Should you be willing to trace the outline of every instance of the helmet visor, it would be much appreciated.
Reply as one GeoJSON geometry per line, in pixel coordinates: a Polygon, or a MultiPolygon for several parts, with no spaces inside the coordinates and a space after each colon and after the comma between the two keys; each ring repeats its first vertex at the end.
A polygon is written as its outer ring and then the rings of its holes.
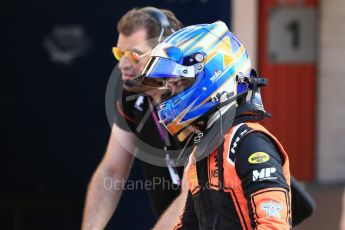
{"type": "Polygon", "coordinates": [[[141,76],[151,78],[159,78],[163,79],[167,78],[184,77],[193,78],[195,77],[195,73],[194,66],[185,66],[168,59],[160,57],[151,57],[148,61],[141,75],[141,76]]]}

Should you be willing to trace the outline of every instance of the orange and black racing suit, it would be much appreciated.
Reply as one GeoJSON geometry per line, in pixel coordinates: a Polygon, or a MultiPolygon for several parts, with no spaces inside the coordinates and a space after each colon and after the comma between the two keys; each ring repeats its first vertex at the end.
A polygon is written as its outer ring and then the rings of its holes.
{"type": "Polygon", "coordinates": [[[200,161],[195,162],[194,151],[190,156],[185,171],[185,175],[189,184],[189,192],[184,211],[174,229],[281,229],[291,229],[291,202],[289,161],[287,155],[279,141],[260,124],[247,122],[234,126],[224,137],[224,142],[207,157],[200,161]]]}

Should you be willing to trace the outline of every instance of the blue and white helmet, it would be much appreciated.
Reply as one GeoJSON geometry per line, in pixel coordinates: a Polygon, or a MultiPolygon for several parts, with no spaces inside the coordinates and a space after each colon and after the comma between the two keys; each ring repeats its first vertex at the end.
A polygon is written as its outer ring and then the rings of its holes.
{"type": "Polygon", "coordinates": [[[234,34],[229,31],[225,23],[218,21],[211,24],[203,24],[190,26],[180,30],[171,35],[158,45],[154,49],[141,75],[145,80],[156,82],[156,86],[162,86],[167,78],[184,78],[193,79],[193,83],[191,86],[163,101],[158,106],[157,111],[161,122],[172,135],[178,134],[185,128],[196,121],[204,115],[210,113],[217,105],[221,105],[230,101],[234,104],[239,95],[245,95],[250,90],[251,72],[251,62],[247,52],[244,47],[234,34]]]}

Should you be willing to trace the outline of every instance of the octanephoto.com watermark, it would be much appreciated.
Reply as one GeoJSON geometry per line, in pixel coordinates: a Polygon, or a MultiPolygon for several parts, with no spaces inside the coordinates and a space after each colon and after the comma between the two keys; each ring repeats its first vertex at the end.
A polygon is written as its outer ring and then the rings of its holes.
{"type": "Polygon", "coordinates": [[[180,187],[180,185],[175,184],[170,180],[160,177],[153,177],[152,180],[117,180],[113,178],[109,177],[105,177],[103,181],[103,185],[106,190],[144,190],[148,191],[157,189],[170,190],[178,190],[180,187]]]}

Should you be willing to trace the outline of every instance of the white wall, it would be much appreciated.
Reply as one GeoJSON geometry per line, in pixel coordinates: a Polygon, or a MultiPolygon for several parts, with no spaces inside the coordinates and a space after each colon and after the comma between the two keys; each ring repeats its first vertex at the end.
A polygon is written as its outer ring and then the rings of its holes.
{"type": "Polygon", "coordinates": [[[231,18],[230,22],[232,23],[232,32],[238,37],[245,47],[249,54],[254,68],[257,69],[257,52],[258,36],[257,32],[258,22],[258,0],[232,0],[232,7],[231,18]]]}
{"type": "Polygon", "coordinates": [[[319,0],[319,33],[318,90],[318,96],[317,143],[317,159],[318,179],[322,182],[332,182],[341,180],[345,182],[345,0],[319,0]]]}

